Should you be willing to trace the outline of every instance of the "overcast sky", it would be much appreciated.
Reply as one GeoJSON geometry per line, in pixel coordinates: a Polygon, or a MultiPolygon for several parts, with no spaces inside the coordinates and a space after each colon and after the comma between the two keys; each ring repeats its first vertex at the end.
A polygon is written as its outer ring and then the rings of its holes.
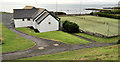
{"type": "Polygon", "coordinates": [[[39,6],[43,4],[56,4],[56,1],[57,1],[58,4],[80,4],[80,2],[83,4],[102,4],[100,3],[104,4],[102,3],[108,4],[106,3],[111,4],[117,4],[118,2],[119,1],[120,1],[120,0],[4,0],[0,0],[0,11],[4,10],[8,10],[9,9],[10,10],[14,8],[18,8],[22,7],[26,5],[30,5],[35,6],[39,5],[39,6]]]}
{"type": "MultiPolygon", "coordinates": [[[[3,5],[6,4],[35,4],[36,2],[40,4],[55,4],[56,2],[56,0],[0,0],[0,3],[3,3],[3,5]]],[[[61,0],[57,0],[59,4],[77,4],[81,1],[83,3],[96,3],[94,2],[99,3],[97,2],[101,3],[99,2],[106,3],[117,3],[119,1],[120,1],[120,0],[61,0]]]]}

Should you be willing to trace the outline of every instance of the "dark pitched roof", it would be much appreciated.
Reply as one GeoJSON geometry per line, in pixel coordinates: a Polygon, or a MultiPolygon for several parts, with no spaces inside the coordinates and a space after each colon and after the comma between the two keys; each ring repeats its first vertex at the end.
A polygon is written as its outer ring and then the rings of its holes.
{"type": "Polygon", "coordinates": [[[36,22],[39,24],[42,20],[43,20],[50,14],[48,12],[44,12],[37,20],[36,22]]]}
{"type": "Polygon", "coordinates": [[[34,18],[38,16],[40,14],[46,9],[43,8],[38,8],[38,10],[34,13],[32,17],[34,18]]]}
{"type": "Polygon", "coordinates": [[[32,8],[34,9],[14,9],[14,17],[15,19],[26,18],[32,18],[33,14],[39,9],[35,8],[32,8]]]}
{"type": "Polygon", "coordinates": [[[46,11],[35,21],[39,24],[49,15],[50,15],[56,19],[58,21],[60,21],[60,18],[59,18],[45,9],[44,11],[46,11]]]}
{"type": "Polygon", "coordinates": [[[50,14],[52,16],[57,20],[59,21],[60,19],[53,14],[51,14],[50,12],[43,8],[36,8],[32,6],[26,6],[26,7],[24,7],[23,9],[14,9],[14,19],[23,19],[23,18],[31,18],[34,19],[40,15],[41,15],[36,21],[38,24],[41,22],[50,14]],[[43,14],[42,13],[43,13],[43,14]],[[41,14],[42,14],[42,15],[41,14]]]}
{"type": "Polygon", "coordinates": [[[58,21],[62,20],[60,19],[62,18],[60,18],[56,16],[54,16],[56,15],[46,10],[48,13],[58,21]]]}
{"type": "Polygon", "coordinates": [[[42,8],[36,8],[33,6],[26,6],[22,9],[14,9],[14,17],[15,19],[28,18],[34,18],[38,16],[38,15],[46,9],[42,8]]]}

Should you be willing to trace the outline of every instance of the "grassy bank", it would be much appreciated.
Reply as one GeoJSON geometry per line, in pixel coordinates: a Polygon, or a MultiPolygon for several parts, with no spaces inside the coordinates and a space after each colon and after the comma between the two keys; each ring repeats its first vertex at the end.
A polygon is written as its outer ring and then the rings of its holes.
{"type": "Polygon", "coordinates": [[[90,43],[90,42],[80,38],[67,33],[60,31],[44,32],[45,33],[35,33],[34,30],[33,30],[29,28],[15,28],[20,31],[28,34],[34,36],[38,37],[45,38],[58,41],[66,43],[75,44],[81,44],[90,43]]]}
{"type": "Polygon", "coordinates": [[[112,42],[117,43],[118,39],[120,39],[120,35],[119,37],[107,38],[99,37],[86,34],[82,33],[76,33],[76,34],[90,39],[101,43],[114,43],[112,42]]]}
{"type": "Polygon", "coordinates": [[[21,59],[22,60],[118,60],[118,45],[114,45],[114,46],[103,47],[91,48],[82,49],[73,51],[69,51],[60,53],[52,54],[39,56],[27,58],[21,59]]]}
{"type": "Polygon", "coordinates": [[[31,47],[35,45],[35,43],[24,38],[11,31],[8,29],[2,24],[2,43],[3,41],[2,46],[2,51],[3,53],[8,52],[18,51],[26,49],[31,47]]]}

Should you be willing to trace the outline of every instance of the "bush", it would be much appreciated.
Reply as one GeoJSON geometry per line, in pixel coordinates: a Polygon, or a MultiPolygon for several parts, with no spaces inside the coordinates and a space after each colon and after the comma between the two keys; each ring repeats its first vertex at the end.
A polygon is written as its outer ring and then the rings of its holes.
{"type": "Polygon", "coordinates": [[[120,44],[120,38],[117,43],[118,44],[120,44]]]}
{"type": "Polygon", "coordinates": [[[64,31],[71,33],[75,33],[79,32],[79,26],[75,23],[67,21],[66,20],[63,24],[63,27],[64,31]]]}
{"type": "Polygon", "coordinates": [[[62,25],[64,29],[66,23],[69,21],[66,21],[68,20],[64,21],[62,25]]]}

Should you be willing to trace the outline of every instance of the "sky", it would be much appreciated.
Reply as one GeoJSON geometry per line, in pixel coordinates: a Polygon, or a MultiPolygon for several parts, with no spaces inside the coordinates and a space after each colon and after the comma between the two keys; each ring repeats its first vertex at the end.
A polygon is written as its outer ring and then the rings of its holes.
{"type": "Polygon", "coordinates": [[[120,0],[6,0],[0,0],[0,3],[5,4],[36,4],[36,2],[42,4],[55,4],[56,2],[57,1],[58,1],[59,4],[78,4],[79,2],[86,3],[96,3],[94,2],[99,3],[99,2],[106,3],[117,3],[119,1],[120,1],[120,0]]]}
{"type": "Polygon", "coordinates": [[[100,3],[104,4],[102,3],[107,4],[107,3],[112,4],[117,4],[118,2],[119,1],[120,1],[120,0],[4,0],[0,0],[0,11],[6,10],[4,11],[8,10],[7,11],[12,9],[15,8],[21,8],[22,6],[29,5],[35,6],[45,4],[56,4],[56,1],[57,1],[58,4],[81,4],[79,3],[86,4],[102,4],[100,3]]]}

